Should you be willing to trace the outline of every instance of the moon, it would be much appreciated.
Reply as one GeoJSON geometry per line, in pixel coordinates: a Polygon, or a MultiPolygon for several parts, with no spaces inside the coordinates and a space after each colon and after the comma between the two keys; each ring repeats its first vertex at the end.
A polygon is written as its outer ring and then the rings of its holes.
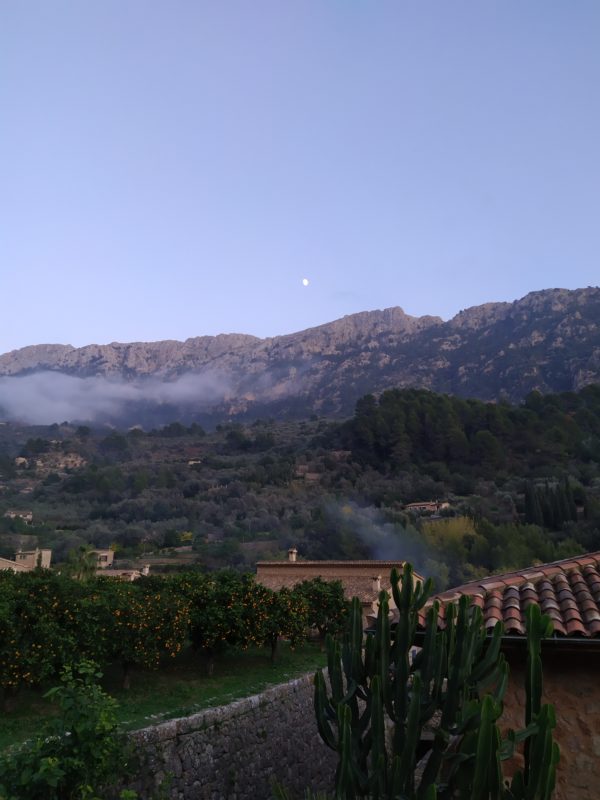
{"type": "Polygon", "coordinates": [[[309,280],[307,278],[303,278],[302,281],[303,286],[306,287],[309,285],[309,280]]]}

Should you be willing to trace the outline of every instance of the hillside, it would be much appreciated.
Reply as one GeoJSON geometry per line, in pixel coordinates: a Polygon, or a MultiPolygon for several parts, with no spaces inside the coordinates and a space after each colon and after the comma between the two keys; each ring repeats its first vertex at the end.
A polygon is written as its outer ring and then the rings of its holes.
{"type": "Polygon", "coordinates": [[[531,391],[552,392],[571,391],[600,380],[600,287],[575,290],[553,289],[536,292],[512,303],[491,303],[466,309],[447,322],[437,317],[410,317],[399,307],[361,313],[294,334],[266,339],[237,334],[150,343],[95,345],[77,348],[66,345],[37,345],[0,355],[0,405],[6,418],[30,421],[94,420],[125,424],[154,425],[177,419],[211,424],[227,418],[250,419],[262,416],[294,419],[311,415],[341,416],[350,414],[361,395],[393,388],[415,387],[486,400],[520,401],[531,391]],[[63,402],[51,406],[51,398],[59,394],[63,402]]]}
{"type": "Polygon", "coordinates": [[[54,562],[66,560],[69,551],[86,543],[115,548],[121,562],[152,563],[152,571],[196,564],[204,570],[228,565],[252,569],[257,559],[282,558],[293,544],[304,558],[410,558],[423,573],[436,575],[441,585],[459,584],[476,576],[600,548],[600,386],[590,386],[577,393],[544,396],[534,393],[520,406],[456,399],[422,390],[395,390],[359,401],[356,414],[347,422],[256,422],[250,425],[227,424],[206,435],[199,426],[170,425],[160,430],[118,432],[63,425],[40,428],[0,425],[0,557],[13,557],[17,547],[48,546],[54,550],[54,562]],[[420,518],[407,504],[437,500],[448,502],[441,519],[420,518]]]}

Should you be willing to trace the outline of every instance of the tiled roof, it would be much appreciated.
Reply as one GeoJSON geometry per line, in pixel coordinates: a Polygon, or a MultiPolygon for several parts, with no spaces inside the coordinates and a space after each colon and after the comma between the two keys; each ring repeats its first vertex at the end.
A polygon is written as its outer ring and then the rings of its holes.
{"type": "MultiPolygon", "coordinates": [[[[505,633],[511,635],[525,635],[525,612],[530,603],[538,603],[542,611],[552,619],[555,635],[574,638],[600,639],[600,551],[500,575],[491,576],[451,589],[436,596],[441,602],[439,618],[440,627],[444,627],[445,603],[458,600],[462,595],[471,595],[473,603],[483,610],[486,627],[492,628],[499,619],[504,623],[505,633]]],[[[421,624],[425,622],[425,612],[420,615],[421,624]]]]}

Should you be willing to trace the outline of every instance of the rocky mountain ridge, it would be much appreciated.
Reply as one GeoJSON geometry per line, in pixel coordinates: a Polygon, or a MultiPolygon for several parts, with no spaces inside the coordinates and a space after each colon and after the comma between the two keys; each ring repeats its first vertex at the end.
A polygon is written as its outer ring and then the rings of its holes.
{"type": "MultiPolygon", "coordinates": [[[[433,316],[412,317],[398,307],[355,314],[320,326],[284,336],[263,339],[243,334],[195,337],[187,340],[86,346],[81,348],[49,344],[27,347],[0,356],[0,376],[20,377],[43,372],[140,384],[150,380],[174,384],[185,376],[195,376],[212,384],[209,400],[201,392],[196,400],[187,393],[180,410],[185,418],[208,414],[212,417],[303,416],[312,413],[339,415],[351,413],[357,398],[368,392],[378,392],[388,388],[414,386],[487,400],[505,398],[518,402],[533,388],[543,392],[575,390],[591,382],[600,382],[600,287],[574,290],[552,289],[534,292],[515,302],[489,303],[463,310],[448,322],[433,316]]],[[[167,413],[175,412],[171,403],[167,413]]]]}

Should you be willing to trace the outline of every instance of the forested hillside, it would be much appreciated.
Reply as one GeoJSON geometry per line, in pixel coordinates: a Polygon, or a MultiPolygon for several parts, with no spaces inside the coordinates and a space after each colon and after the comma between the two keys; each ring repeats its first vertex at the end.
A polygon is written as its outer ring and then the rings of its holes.
{"type": "Polygon", "coordinates": [[[530,394],[522,406],[463,400],[422,390],[393,390],[359,400],[354,417],[341,424],[318,418],[293,424],[259,420],[249,425],[227,424],[208,434],[198,425],[172,424],[158,430],[110,431],[66,424],[44,427],[0,426],[0,556],[12,558],[17,547],[52,546],[54,563],[68,563],[81,546],[114,547],[119,567],[150,562],[153,572],[193,567],[205,570],[227,566],[252,570],[257,559],[284,557],[292,544],[304,558],[410,558],[420,571],[436,576],[440,588],[480,575],[600,548],[600,386],[588,386],[580,392],[555,395],[530,394]],[[406,504],[429,499],[449,503],[433,515],[411,511],[406,504]],[[32,521],[4,514],[32,511],[32,521]]]}

